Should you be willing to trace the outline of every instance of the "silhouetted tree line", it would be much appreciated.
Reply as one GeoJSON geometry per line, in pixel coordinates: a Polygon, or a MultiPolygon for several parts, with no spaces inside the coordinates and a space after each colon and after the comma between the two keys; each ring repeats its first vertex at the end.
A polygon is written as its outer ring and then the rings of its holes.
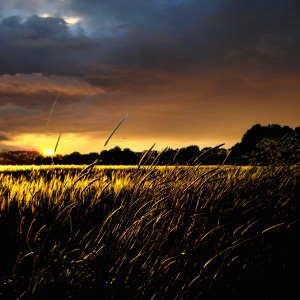
{"type": "Polygon", "coordinates": [[[41,161],[43,157],[39,152],[35,151],[1,151],[0,154],[0,165],[25,165],[40,164],[41,161]]]}
{"type": "Polygon", "coordinates": [[[228,158],[227,163],[239,165],[258,165],[283,164],[296,164],[300,162],[300,125],[294,129],[288,126],[281,126],[277,124],[270,124],[267,126],[261,126],[260,124],[256,124],[243,135],[242,140],[231,148],[231,152],[228,158]]]}
{"type": "MultiPolygon", "coordinates": [[[[267,126],[263,126],[256,124],[243,135],[241,142],[237,143],[231,149],[206,147],[200,150],[197,145],[193,145],[178,149],[167,148],[160,153],[157,151],[151,151],[145,164],[150,164],[154,162],[158,165],[173,165],[177,163],[180,165],[197,165],[200,161],[202,165],[220,165],[226,160],[224,164],[249,165],[265,165],[285,163],[290,164],[295,164],[300,162],[300,126],[293,129],[288,126],[281,126],[277,124],[270,124],[267,126]]],[[[101,165],[137,165],[146,151],[140,152],[134,152],[128,148],[122,149],[117,146],[109,150],[104,150],[99,153],[94,152],[87,154],[81,154],[78,152],[74,152],[68,155],[57,155],[54,157],[46,157],[35,151],[4,151],[0,152],[0,164],[5,165],[48,165],[52,164],[71,165],[87,165],[92,163],[99,157],[101,165]]]]}

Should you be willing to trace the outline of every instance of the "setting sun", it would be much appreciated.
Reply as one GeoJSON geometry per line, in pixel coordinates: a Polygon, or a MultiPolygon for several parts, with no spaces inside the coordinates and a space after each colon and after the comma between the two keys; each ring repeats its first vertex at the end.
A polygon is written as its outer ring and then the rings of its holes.
{"type": "Polygon", "coordinates": [[[46,150],[43,152],[47,155],[54,155],[54,150],[46,150]]]}

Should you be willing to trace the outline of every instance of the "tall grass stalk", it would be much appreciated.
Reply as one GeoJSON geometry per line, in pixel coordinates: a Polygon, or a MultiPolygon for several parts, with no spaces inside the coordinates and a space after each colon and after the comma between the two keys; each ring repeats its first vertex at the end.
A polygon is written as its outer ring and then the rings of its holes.
{"type": "Polygon", "coordinates": [[[50,112],[48,118],[47,125],[48,125],[50,118],[50,117],[52,114],[53,110],[58,98],[59,98],[60,94],[56,97],[56,98],[50,112]]]}
{"type": "Polygon", "coordinates": [[[105,147],[112,136],[119,127],[121,125],[128,115],[126,115],[114,129],[105,143],[104,146],[105,147]]]}

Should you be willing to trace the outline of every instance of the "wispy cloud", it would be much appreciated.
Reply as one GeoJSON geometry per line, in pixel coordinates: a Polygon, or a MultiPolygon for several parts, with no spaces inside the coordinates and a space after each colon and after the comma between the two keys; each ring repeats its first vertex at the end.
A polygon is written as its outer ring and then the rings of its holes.
{"type": "Polygon", "coordinates": [[[99,87],[92,86],[86,82],[77,78],[68,77],[64,76],[59,76],[53,75],[45,76],[40,73],[26,74],[20,74],[18,73],[14,75],[9,75],[7,74],[0,76],[0,93],[7,94],[31,94],[50,93],[55,94],[59,93],[63,94],[67,96],[90,96],[105,93],[103,89],[99,87]]]}

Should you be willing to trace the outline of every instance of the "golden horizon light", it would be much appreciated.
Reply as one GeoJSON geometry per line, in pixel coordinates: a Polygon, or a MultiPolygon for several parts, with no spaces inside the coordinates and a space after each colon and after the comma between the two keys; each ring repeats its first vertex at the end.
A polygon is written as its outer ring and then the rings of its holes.
{"type": "Polygon", "coordinates": [[[44,151],[45,155],[54,155],[54,150],[51,150],[49,149],[44,151]]]}

